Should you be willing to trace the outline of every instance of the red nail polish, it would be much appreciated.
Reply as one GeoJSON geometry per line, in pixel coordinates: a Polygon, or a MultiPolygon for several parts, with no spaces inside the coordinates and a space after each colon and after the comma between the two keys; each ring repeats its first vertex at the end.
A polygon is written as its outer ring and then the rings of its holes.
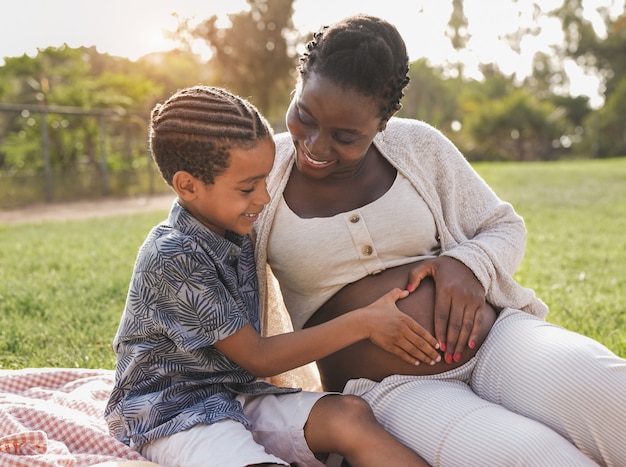
{"type": "Polygon", "coordinates": [[[451,362],[452,364],[453,358],[451,354],[450,354],[446,354],[445,357],[446,362],[450,364],[451,362]]]}
{"type": "Polygon", "coordinates": [[[441,351],[445,352],[446,350],[446,346],[445,342],[441,342],[440,345],[440,347],[441,351]]]}
{"type": "Polygon", "coordinates": [[[406,289],[408,292],[412,292],[413,290],[413,285],[409,283],[406,287],[406,289]]]}
{"type": "Polygon", "coordinates": [[[455,362],[459,362],[461,358],[461,354],[458,352],[454,354],[454,360],[455,362]]]}
{"type": "Polygon", "coordinates": [[[468,344],[471,349],[474,349],[476,344],[475,341],[470,341],[469,344],[468,344]]]}

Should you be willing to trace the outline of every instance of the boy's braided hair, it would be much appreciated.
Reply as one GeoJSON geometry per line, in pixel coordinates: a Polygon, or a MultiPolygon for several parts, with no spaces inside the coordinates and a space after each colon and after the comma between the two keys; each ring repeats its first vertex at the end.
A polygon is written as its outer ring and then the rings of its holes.
{"type": "Polygon", "coordinates": [[[400,100],[404,95],[403,91],[409,82],[408,72],[409,62],[404,41],[395,26],[379,18],[366,15],[356,15],[345,19],[329,27],[324,27],[314,35],[313,39],[307,44],[306,51],[300,59],[299,72],[303,80],[310,74],[314,73],[331,80],[338,85],[378,99],[380,103],[380,117],[385,118],[401,108],[400,100]]]}
{"type": "Polygon", "coordinates": [[[207,184],[213,184],[216,177],[227,169],[230,161],[229,153],[233,148],[248,149],[253,148],[261,140],[272,136],[271,126],[251,103],[220,88],[205,86],[195,86],[178,91],[163,103],[156,105],[151,114],[149,134],[149,143],[152,156],[157,165],[164,180],[171,186],[174,174],[179,171],[185,171],[207,184]]]}

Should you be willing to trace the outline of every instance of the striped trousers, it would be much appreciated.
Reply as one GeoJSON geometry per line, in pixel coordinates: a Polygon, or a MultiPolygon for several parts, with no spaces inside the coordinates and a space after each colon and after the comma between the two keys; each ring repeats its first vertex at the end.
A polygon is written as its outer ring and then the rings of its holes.
{"type": "Polygon", "coordinates": [[[393,375],[379,382],[364,379],[350,380],[343,393],[359,395],[370,403],[379,421],[398,439],[412,448],[433,466],[582,466],[591,465],[626,466],[626,360],[618,357],[600,343],[517,310],[505,309],[501,313],[485,341],[473,359],[462,367],[432,376],[415,376],[393,375]]]}

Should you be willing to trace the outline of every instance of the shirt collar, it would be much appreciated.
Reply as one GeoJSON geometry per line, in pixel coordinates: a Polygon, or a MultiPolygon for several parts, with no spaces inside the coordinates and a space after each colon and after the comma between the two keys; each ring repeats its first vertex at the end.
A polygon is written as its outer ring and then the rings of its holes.
{"type": "Polygon", "coordinates": [[[226,231],[226,236],[222,237],[201,223],[193,216],[176,200],[173,204],[168,217],[168,224],[175,229],[187,235],[192,236],[202,241],[206,242],[213,252],[224,262],[230,264],[234,263],[239,259],[246,236],[240,235],[231,231],[226,231]]]}

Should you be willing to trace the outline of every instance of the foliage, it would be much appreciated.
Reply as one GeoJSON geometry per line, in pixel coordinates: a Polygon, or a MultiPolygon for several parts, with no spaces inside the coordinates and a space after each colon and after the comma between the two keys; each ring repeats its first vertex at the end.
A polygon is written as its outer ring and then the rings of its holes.
{"type": "MultiPolygon", "coordinates": [[[[464,10],[463,0],[452,0],[452,12],[448,23],[448,27],[446,31],[446,35],[450,40],[453,48],[456,52],[458,56],[463,49],[465,49],[470,36],[467,29],[468,27],[468,21],[465,15],[464,10]]],[[[455,77],[459,79],[462,79],[463,64],[461,60],[457,60],[455,64],[456,68],[452,70],[455,77]]]]}
{"type": "Polygon", "coordinates": [[[578,63],[601,79],[604,87],[605,109],[601,109],[598,116],[589,116],[588,121],[598,134],[591,134],[591,138],[582,143],[586,150],[592,141],[594,153],[597,157],[612,157],[626,154],[626,122],[623,115],[626,81],[626,5],[622,14],[616,18],[611,18],[606,8],[597,10],[606,25],[606,38],[596,33],[590,21],[583,16],[583,0],[569,0],[553,13],[561,20],[565,37],[564,52],[578,63]]]}
{"type": "Polygon", "coordinates": [[[553,147],[563,133],[563,129],[561,122],[562,113],[555,107],[548,102],[541,102],[532,95],[522,90],[518,89],[500,99],[485,102],[473,113],[465,119],[467,130],[472,136],[474,144],[471,150],[467,154],[469,158],[493,160],[509,160],[522,161],[550,159],[554,151],[553,147]]]}
{"type": "Polygon", "coordinates": [[[412,63],[409,72],[410,81],[402,102],[402,108],[398,115],[407,118],[413,118],[425,121],[436,127],[449,129],[451,122],[456,119],[457,101],[456,91],[459,84],[455,81],[441,78],[441,74],[435,69],[429,66],[425,58],[412,63]]]}
{"type": "MultiPolygon", "coordinates": [[[[101,118],[106,113],[120,117],[110,121],[111,130],[118,131],[120,127],[129,125],[145,105],[156,99],[161,91],[159,86],[144,77],[132,74],[132,66],[129,60],[98,54],[94,48],[73,48],[62,46],[57,48],[50,47],[39,51],[34,58],[26,56],[6,59],[5,64],[1,69],[0,81],[6,83],[4,103],[14,104],[17,109],[22,104],[23,110],[4,120],[4,127],[0,129],[0,136],[8,135],[0,140],[0,150],[3,169],[16,173],[26,170],[39,172],[45,168],[45,160],[41,156],[41,149],[44,145],[42,124],[49,139],[50,168],[76,172],[82,166],[99,168],[101,164],[101,133],[105,122],[101,118]]],[[[145,138],[145,125],[141,128],[134,128],[136,133],[132,136],[145,138]]]]}
{"type": "MultiPolygon", "coordinates": [[[[151,54],[134,61],[98,53],[95,48],[47,47],[34,56],[8,57],[0,68],[0,175],[38,175],[59,172],[73,174],[98,171],[105,182],[113,171],[126,171],[148,165],[147,121],[154,104],[182,87],[200,83],[225,87],[252,100],[280,132],[284,127],[284,114],[296,78],[297,52],[308,39],[295,31],[292,22],[293,0],[248,0],[249,10],[229,15],[230,25],[219,27],[216,17],[207,18],[192,26],[188,20],[181,20],[173,38],[179,40],[180,48],[167,53],[151,54]],[[199,39],[207,43],[214,54],[207,62],[191,52],[188,42],[199,39]]],[[[410,81],[399,115],[424,120],[443,130],[470,160],[524,160],[574,158],[580,156],[609,157],[626,155],[626,123],[622,115],[626,104],[626,14],[613,18],[606,9],[597,9],[606,26],[606,35],[598,34],[583,14],[583,0],[563,0],[562,6],[549,13],[535,2],[530,26],[523,26],[502,38],[512,50],[519,51],[526,37],[539,34],[544,19],[559,19],[566,37],[563,46],[554,46],[551,54],[539,53],[534,57],[532,74],[523,80],[503,74],[496,64],[484,64],[480,81],[466,78],[459,59],[468,43],[468,22],[461,0],[451,0],[453,6],[446,33],[458,57],[437,68],[422,59],[411,64],[410,81]],[[567,94],[568,77],[563,64],[575,62],[603,80],[605,104],[601,109],[592,109],[587,98],[567,94]]]]}
{"type": "Polygon", "coordinates": [[[294,84],[294,72],[297,61],[295,53],[295,42],[299,37],[292,23],[293,7],[293,0],[246,0],[251,10],[229,15],[231,26],[226,28],[218,28],[216,16],[212,16],[190,31],[187,24],[183,28],[194,37],[202,39],[210,46],[213,54],[211,62],[221,83],[237,94],[248,97],[270,120],[282,120],[284,112],[289,101],[289,94],[294,84]]]}
{"type": "MultiPolygon", "coordinates": [[[[153,212],[138,215],[88,220],[0,226],[0,369],[53,366],[62,367],[113,368],[115,363],[111,345],[123,308],[133,264],[138,249],[151,227],[165,218],[167,212],[153,212]]],[[[528,230],[528,244],[524,260],[515,277],[522,285],[533,288],[551,308],[548,320],[595,338],[620,355],[626,357],[626,250],[626,157],[622,159],[518,163],[482,163],[475,166],[500,197],[511,202],[525,219],[528,230]]]]}
{"type": "Polygon", "coordinates": [[[593,150],[595,155],[599,157],[605,157],[608,155],[626,155],[626,125],[625,120],[626,98],[626,77],[616,85],[616,89],[608,95],[605,105],[597,112],[588,118],[587,123],[587,127],[595,127],[597,131],[597,135],[593,142],[594,142],[593,150]]]}

